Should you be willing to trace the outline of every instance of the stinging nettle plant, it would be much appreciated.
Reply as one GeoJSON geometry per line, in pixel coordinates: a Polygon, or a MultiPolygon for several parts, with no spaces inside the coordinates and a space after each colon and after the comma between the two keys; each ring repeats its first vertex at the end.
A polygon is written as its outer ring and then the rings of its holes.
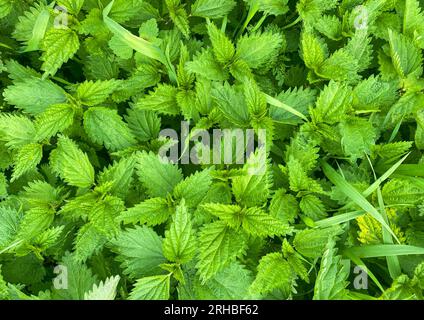
{"type": "MultiPolygon", "coordinates": [[[[423,67],[424,32],[424,2],[413,0],[0,0],[0,299],[146,300],[153,299],[318,299],[424,299],[424,94],[423,67]],[[253,139],[264,144],[263,152],[252,152],[251,157],[261,162],[263,170],[252,172],[249,161],[185,163],[161,157],[162,149],[176,142],[179,152],[206,152],[193,138],[199,130],[212,135],[215,130],[251,130],[253,139]],[[161,136],[164,129],[186,138],[174,142],[161,136]],[[189,123],[188,131],[180,123],[189,123]]],[[[215,149],[228,151],[223,140],[215,149]]],[[[229,149],[237,159],[237,147],[229,149]]]]}

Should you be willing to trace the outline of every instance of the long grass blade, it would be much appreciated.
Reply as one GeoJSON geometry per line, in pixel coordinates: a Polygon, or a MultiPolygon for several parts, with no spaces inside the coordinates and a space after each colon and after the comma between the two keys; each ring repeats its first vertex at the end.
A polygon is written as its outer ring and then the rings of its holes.
{"type": "Polygon", "coordinates": [[[382,216],[374,206],[356,189],[352,186],[344,179],[327,163],[324,160],[322,163],[324,173],[329,179],[332,182],[339,187],[342,192],[348,197],[357,205],[376,219],[384,228],[388,230],[393,237],[399,242],[399,240],[390,227],[384,220],[382,216]]]}

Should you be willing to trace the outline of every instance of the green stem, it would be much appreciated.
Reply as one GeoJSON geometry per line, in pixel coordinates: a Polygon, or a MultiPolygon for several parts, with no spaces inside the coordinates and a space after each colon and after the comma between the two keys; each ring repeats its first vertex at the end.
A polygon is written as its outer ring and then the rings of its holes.
{"type": "Polygon", "coordinates": [[[253,6],[249,8],[248,16],[247,17],[242,27],[238,32],[237,34],[237,38],[242,35],[245,30],[249,24],[250,22],[258,11],[259,10],[259,6],[257,5],[253,5],[253,6]]]}
{"type": "Polygon", "coordinates": [[[265,20],[268,16],[267,14],[264,14],[261,18],[256,24],[252,30],[250,31],[253,33],[257,31],[261,26],[265,20]]]}
{"type": "Polygon", "coordinates": [[[295,25],[301,21],[303,19],[299,16],[296,20],[289,24],[283,27],[283,29],[287,29],[295,25]]]}

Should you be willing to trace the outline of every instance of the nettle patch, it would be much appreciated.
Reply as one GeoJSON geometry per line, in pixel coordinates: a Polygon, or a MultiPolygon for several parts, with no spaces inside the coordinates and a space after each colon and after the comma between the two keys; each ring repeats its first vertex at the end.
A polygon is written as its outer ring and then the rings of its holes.
{"type": "Polygon", "coordinates": [[[423,72],[424,24],[423,1],[413,0],[113,0],[0,0],[0,299],[422,299],[424,284],[424,89],[423,72]],[[226,131],[228,136],[214,136],[217,130],[226,131]]]}

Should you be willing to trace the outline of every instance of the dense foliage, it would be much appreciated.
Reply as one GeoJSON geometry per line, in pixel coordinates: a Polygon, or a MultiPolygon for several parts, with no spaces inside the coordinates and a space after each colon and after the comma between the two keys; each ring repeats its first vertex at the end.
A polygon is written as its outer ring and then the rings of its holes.
{"type": "Polygon", "coordinates": [[[424,286],[424,105],[423,55],[424,43],[424,0],[85,0],[0,0],[0,299],[422,299],[424,286]],[[160,130],[169,128],[181,133],[181,121],[189,121],[192,134],[197,129],[254,129],[258,139],[261,128],[266,130],[265,158],[257,151],[248,158],[262,160],[266,169],[259,174],[249,172],[249,164],[186,164],[167,162],[157,156],[159,150],[173,141],[160,137],[160,130]]]}

